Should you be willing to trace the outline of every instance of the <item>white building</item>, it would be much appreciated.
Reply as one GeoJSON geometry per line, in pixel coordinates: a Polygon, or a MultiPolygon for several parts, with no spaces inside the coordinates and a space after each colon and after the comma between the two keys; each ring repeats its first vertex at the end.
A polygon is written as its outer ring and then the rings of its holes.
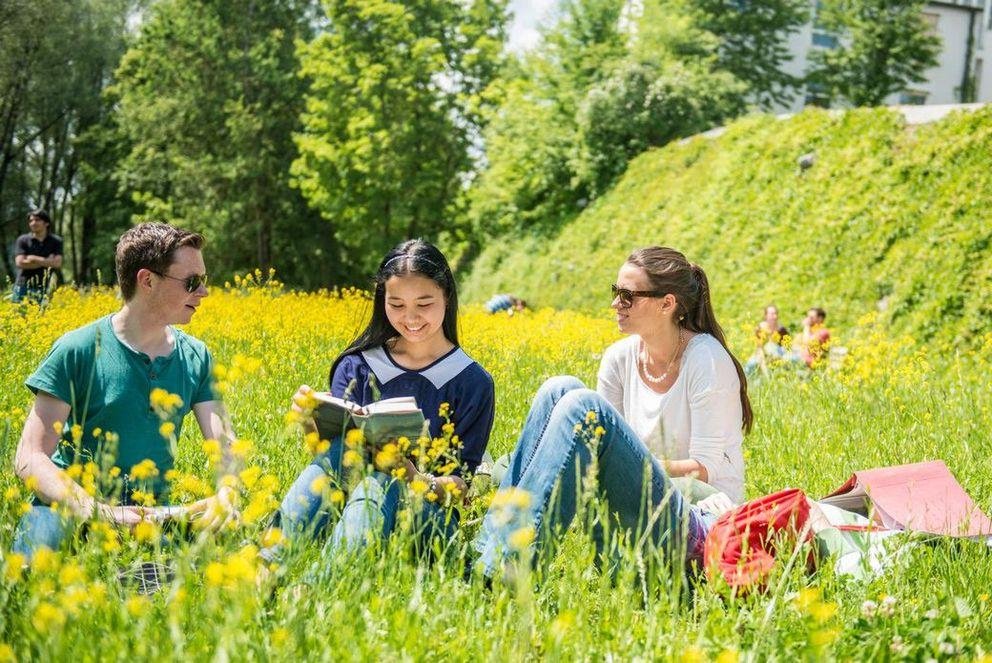
{"type": "MultiPolygon", "coordinates": [[[[969,101],[992,102],[992,4],[992,0],[943,0],[928,2],[923,16],[941,38],[943,46],[937,65],[926,72],[926,81],[887,99],[887,104],[907,104],[918,105],[953,104],[969,101]],[[962,83],[973,78],[975,88],[974,99],[961,100],[962,83]]],[[[814,49],[834,47],[837,37],[821,30],[812,21],[790,36],[789,48],[794,58],[783,67],[788,73],[798,76],[804,75],[809,67],[808,56],[814,49]]],[[[816,101],[815,91],[808,90],[797,95],[792,104],[777,109],[785,112],[798,111],[809,102],[816,101]]],[[[816,0],[811,0],[815,12],[816,0]]]]}

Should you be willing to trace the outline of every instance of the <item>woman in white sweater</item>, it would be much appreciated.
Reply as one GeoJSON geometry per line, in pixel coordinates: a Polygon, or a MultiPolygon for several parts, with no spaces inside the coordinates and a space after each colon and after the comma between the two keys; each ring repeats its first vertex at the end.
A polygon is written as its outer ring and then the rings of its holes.
{"type": "MultiPolygon", "coordinates": [[[[620,330],[630,336],[610,347],[603,356],[595,392],[573,377],[549,379],[537,393],[500,488],[525,490],[530,495],[507,506],[502,499],[489,509],[474,543],[484,574],[491,575],[505,556],[527,538],[515,534],[533,526],[536,536],[532,545],[540,546],[559,529],[565,530],[576,513],[580,479],[590,465],[595,467],[597,487],[607,503],[612,524],[630,532],[633,540],[658,547],[670,557],[685,554],[687,561],[698,561],[712,517],[684,500],[668,477],[694,477],[715,487],[735,503],[743,500],[744,469],[741,443],[753,420],[743,369],[727,348],[723,333],[713,314],[708,281],[702,269],[671,248],[651,247],[634,251],[620,269],[612,300],[620,330]]],[[[602,526],[593,531],[599,546],[604,543],[602,526]]]]}

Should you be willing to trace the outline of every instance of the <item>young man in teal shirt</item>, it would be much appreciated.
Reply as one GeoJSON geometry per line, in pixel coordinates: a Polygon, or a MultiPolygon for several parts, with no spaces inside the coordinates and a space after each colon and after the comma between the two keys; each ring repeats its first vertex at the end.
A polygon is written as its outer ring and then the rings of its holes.
{"type": "MultiPolygon", "coordinates": [[[[174,441],[179,439],[184,416],[192,410],[205,438],[218,440],[225,453],[233,439],[229,418],[213,390],[211,356],[204,343],[171,325],[188,323],[208,291],[202,252],[203,236],[160,223],[145,223],[122,234],[116,250],[116,269],[124,304],[119,311],[62,336],[25,384],[36,394],[15,455],[15,471],[35,491],[35,503],[19,524],[12,549],[28,558],[40,546],[57,549],[71,532],[71,523],[96,518],[131,527],[144,517],[140,502],[168,499],[163,475],[174,466],[174,441]],[[69,467],[94,462],[111,486],[109,491],[88,490],[71,478],[69,467]],[[68,519],[49,506],[55,502],[70,514],[68,519]]],[[[223,487],[215,496],[196,504],[194,510],[205,511],[205,525],[215,527],[234,515],[233,491],[223,487]]]]}

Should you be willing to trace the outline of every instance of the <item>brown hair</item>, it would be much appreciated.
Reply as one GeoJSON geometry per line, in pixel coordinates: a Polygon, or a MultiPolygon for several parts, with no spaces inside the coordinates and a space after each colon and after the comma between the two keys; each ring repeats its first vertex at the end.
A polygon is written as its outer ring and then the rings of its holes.
{"type": "Polygon", "coordinates": [[[716,319],[712,307],[708,280],[702,268],[688,261],[682,253],[667,247],[654,246],[635,250],[628,258],[626,262],[644,269],[654,291],[673,294],[677,302],[676,316],[678,324],[695,333],[707,333],[717,339],[727,352],[733,362],[739,377],[742,412],[742,428],[749,433],[753,424],[753,415],[747,391],[747,382],[742,366],[727,346],[724,333],[716,319]]]}
{"type": "Polygon", "coordinates": [[[188,231],[163,223],[152,222],[140,224],[126,231],[118,241],[115,258],[117,278],[124,300],[129,301],[135,294],[137,287],[137,274],[139,270],[146,269],[158,273],[164,273],[173,262],[176,251],[182,247],[189,247],[200,250],[205,240],[200,234],[188,231]]]}

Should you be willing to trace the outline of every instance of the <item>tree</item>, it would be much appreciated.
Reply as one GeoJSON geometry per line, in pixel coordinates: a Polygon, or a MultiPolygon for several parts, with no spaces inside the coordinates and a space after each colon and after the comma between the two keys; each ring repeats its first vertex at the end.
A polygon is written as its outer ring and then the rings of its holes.
{"type": "Polygon", "coordinates": [[[627,52],[627,36],[619,25],[625,3],[621,0],[564,0],[558,8],[557,21],[546,31],[537,50],[510,60],[501,77],[487,93],[494,99],[483,138],[487,159],[468,194],[470,221],[478,242],[482,237],[522,231],[537,232],[556,229],[561,221],[574,215],[590,197],[588,183],[576,175],[583,157],[578,112],[591,86],[603,80],[627,52]]]}
{"type": "Polygon", "coordinates": [[[624,171],[631,159],[649,148],[663,145],[674,139],[694,134],[712,127],[741,110],[743,86],[726,72],[714,72],[690,63],[630,60],[614,69],[610,77],[592,88],[585,99],[578,116],[584,158],[576,174],[588,183],[591,194],[602,195],[624,171]]]}
{"type": "Polygon", "coordinates": [[[926,81],[925,71],[936,65],[941,46],[940,38],[933,34],[921,15],[925,0],[823,0],[821,12],[818,17],[818,24],[841,37],[835,49],[815,51],[811,57],[813,65],[809,77],[809,82],[824,91],[829,98],[841,97],[854,106],[872,106],[882,104],[889,95],[905,89],[908,84],[926,81]]]}
{"type": "MultiPolygon", "coordinates": [[[[83,280],[88,253],[83,241],[88,236],[76,226],[76,198],[85,185],[80,177],[81,157],[78,147],[79,137],[102,120],[108,109],[102,93],[124,48],[127,19],[137,3],[130,0],[13,0],[0,4],[0,121],[0,242],[5,248],[9,237],[22,229],[26,211],[33,206],[47,207],[53,217],[53,231],[66,236],[67,262],[77,280],[83,280]]],[[[12,267],[4,250],[5,271],[12,276],[12,267]]]]}
{"type": "Polygon", "coordinates": [[[749,99],[766,108],[789,102],[795,89],[802,84],[801,79],[784,72],[782,67],[791,57],[786,41],[788,37],[809,20],[809,0],[653,0],[660,3],[674,2],[693,18],[697,26],[717,38],[717,68],[730,73],[747,86],[746,94],[749,99]]]}
{"type": "Polygon", "coordinates": [[[328,28],[300,50],[302,71],[310,81],[302,130],[295,136],[300,155],[292,166],[293,181],[310,204],[323,217],[346,252],[345,260],[356,279],[373,271],[382,254],[394,243],[413,236],[435,236],[456,224],[465,181],[474,164],[472,145],[480,130],[485,103],[482,93],[497,72],[504,36],[505,8],[503,0],[414,0],[401,3],[382,0],[325,0],[328,28]]]}
{"type": "Polygon", "coordinates": [[[552,232],[609,188],[634,156],[647,149],[708,128],[741,111],[749,88],[731,73],[720,69],[719,38],[698,26],[698,16],[680,2],[655,0],[645,4],[635,16],[630,9],[633,4],[617,0],[567,0],[560,5],[558,21],[547,31],[538,50],[525,56],[495,87],[501,100],[485,134],[487,164],[469,193],[471,220],[478,234],[491,236],[511,232],[552,232]]]}
{"type": "Polygon", "coordinates": [[[295,42],[312,36],[316,6],[308,0],[162,0],[153,4],[131,49],[123,57],[112,91],[119,111],[114,119],[129,149],[117,166],[115,176],[122,190],[130,193],[137,208],[136,219],[168,220],[199,230],[208,238],[207,249],[212,270],[224,274],[255,267],[275,267],[284,281],[307,286],[325,285],[340,276],[334,239],[309,222],[305,201],[289,184],[289,168],[294,155],[292,133],[299,129],[306,82],[298,76],[295,42]]]}

